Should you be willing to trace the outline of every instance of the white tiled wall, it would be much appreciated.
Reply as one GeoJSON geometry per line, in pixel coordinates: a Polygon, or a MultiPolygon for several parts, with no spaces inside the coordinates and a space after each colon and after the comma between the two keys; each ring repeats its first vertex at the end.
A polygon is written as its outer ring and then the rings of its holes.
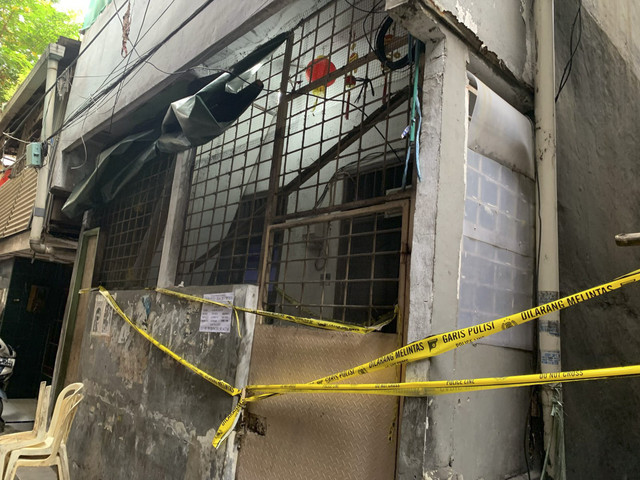
{"type": "MultiPolygon", "coordinates": [[[[459,327],[462,328],[498,318],[529,308],[533,305],[533,282],[534,268],[535,184],[532,180],[491,159],[468,149],[467,156],[465,208],[459,294],[459,327]]],[[[528,349],[532,348],[532,325],[522,325],[486,338],[482,343],[528,349]]]]}

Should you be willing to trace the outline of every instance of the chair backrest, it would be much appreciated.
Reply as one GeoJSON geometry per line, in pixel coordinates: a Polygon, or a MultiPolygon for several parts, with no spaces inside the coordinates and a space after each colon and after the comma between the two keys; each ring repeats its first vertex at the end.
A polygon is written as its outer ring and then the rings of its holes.
{"type": "Polygon", "coordinates": [[[77,392],[72,397],[68,397],[68,408],[56,431],[54,432],[53,441],[51,448],[50,458],[55,458],[62,443],[67,441],[69,433],[79,405],[85,396],[77,392]]]}
{"type": "Polygon", "coordinates": [[[68,412],[75,402],[74,399],[84,387],[80,381],[69,385],[62,390],[58,396],[53,412],[48,430],[47,431],[47,436],[54,436],[56,431],[60,428],[60,423],[63,422],[68,412]]]}
{"type": "Polygon", "coordinates": [[[47,421],[47,415],[49,408],[51,396],[51,386],[47,386],[43,380],[40,385],[34,420],[33,432],[39,436],[43,436],[46,431],[47,421]]]}

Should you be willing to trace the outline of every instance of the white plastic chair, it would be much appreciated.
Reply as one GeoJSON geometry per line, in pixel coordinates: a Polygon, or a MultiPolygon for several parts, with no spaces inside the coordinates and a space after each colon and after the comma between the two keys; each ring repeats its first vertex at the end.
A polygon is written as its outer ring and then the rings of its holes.
{"type": "Polygon", "coordinates": [[[40,383],[38,398],[35,413],[33,427],[31,431],[18,432],[0,436],[0,460],[4,460],[3,447],[8,445],[12,445],[22,441],[29,441],[38,438],[43,439],[46,432],[47,416],[49,408],[51,395],[51,386],[47,386],[45,381],[40,383]]]}
{"type": "MultiPolygon", "coordinates": [[[[59,480],[70,480],[70,473],[65,443],[68,437],[69,432],[78,407],[84,396],[80,394],[76,394],[69,398],[64,410],[64,417],[60,419],[56,423],[56,427],[51,436],[48,433],[44,442],[33,446],[20,448],[12,451],[7,467],[6,480],[14,480],[16,476],[17,470],[20,466],[31,467],[50,467],[55,465],[57,469],[59,480]]],[[[52,418],[52,423],[57,419],[52,418]]]]}
{"type": "Polygon", "coordinates": [[[74,383],[62,390],[56,401],[49,427],[43,436],[32,439],[4,445],[0,445],[2,456],[0,463],[0,478],[15,478],[17,468],[22,465],[35,466],[48,466],[57,465],[59,477],[68,479],[68,464],[66,452],[66,448],[63,443],[67,438],[72,420],[78,405],[83,396],[79,393],[83,387],[83,383],[74,383]],[[6,457],[10,454],[9,461],[5,470],[6,457]],[[28,458],[36,454],[39,458],[28,458]],[[32,453],[37,451],[45,453],[32,453]],[[19,458],[26,455],[25,459],[19,458]]]}

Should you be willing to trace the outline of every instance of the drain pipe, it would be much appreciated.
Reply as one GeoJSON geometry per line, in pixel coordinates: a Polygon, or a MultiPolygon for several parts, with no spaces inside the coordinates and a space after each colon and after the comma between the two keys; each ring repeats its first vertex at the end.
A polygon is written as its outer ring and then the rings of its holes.
{"type": "MultiPolygon", "coordinates": [[[[43,233],[49,182],[49,176],[52,158],[47,156],[48,165],[39,167],[37,175],[36,193],[32,218],[29,242],[31,250],[36,253],[48,255],[52,258],[67,263],[73,263],[75,256],[76,242],[60,240],[67,246],[53,246],[45,240],[43,233]]],[[[63,46],[56,44],[50,44],[47,49],[47,66],[45,86],[46,93],[44,100],[41,139],[44,142],[53,130],[56,97],[56,91],[53,87],[57,81],[58,67],[59,60],[63,58],[65,50],[63,46]]]]}
{"type": "MultiPolygon", "coordinates": [[[[539,196],[537,204],[538,212],[538,288],[537,303],[542,304],[559,299],[559,264],[558,241],[557,199],[555,91],[554,18],[554,0],[534,0],[534,13],[536,52],[537,58],[535,64],[535,142],[537,177],[539,196]]],[[[543,387],[541,394],[544,428],[544,444],[548,454],[547,475],[556,480],[565,479],[564,462],[564,446],[559,429],[562,425],[562,391],[559,385],[555,387],[543,387]]],[[[538,320],[538,332],[541,373],[561,372],[559,312],[552,312],[538,320]]]]}

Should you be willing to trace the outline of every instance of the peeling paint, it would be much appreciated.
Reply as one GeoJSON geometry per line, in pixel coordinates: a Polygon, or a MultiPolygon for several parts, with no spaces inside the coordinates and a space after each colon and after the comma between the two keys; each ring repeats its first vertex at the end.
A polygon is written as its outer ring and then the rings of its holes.
{"type": "MultiPolygon", "coordinates": [[[[69,443],[69,456],[77,461],[72,469],[79,478],[185,478],[193,479],[233,478],[236,455],[227,451],[236,447],[229,441],[226,449],[215,450],[211,445],[217,427],[232,407],[231,398],[189,371],[135,333],[118,317],[114,317],[113,327],[118,334],[97,342],[87,342],[81,352],[81,374],[86,390],[86,397],[79,410],[69,443]]],[[[246,382],[248,360],[239,357],[250,353],[253,323],[241,341],[232,334],[202,334],[194,330],[185,336],[185,326],[199,316],[199,305],[194,308],[187,302],[151,295],[147,310],[142,299],[147,291],[119,291],[118,301],[130,317],[136,318],[160,341],[203,369],[232,382],[246,382]],[[241,374],[238,370],[239,363],[243,365],[241,374]]],[[[236,298],[248,298],[255,303],[244,305],[255,308],[256,295],[244,293],[253,287],[237,287],[236,298]]],[[[193,289],[188,293],[202,294],[202,289],[193,289]]]]}
{"type": "MultiPolygon", "coordinates": [[[[461,5],[459,1],[456,1],[456,16],[459,20],[461,22],[474,33],[477,35],[478,33],[478,27],[473,17],[472,13],[461,5]]],[[[484,44],[481,45],[484,46],[484,44]]]]}

